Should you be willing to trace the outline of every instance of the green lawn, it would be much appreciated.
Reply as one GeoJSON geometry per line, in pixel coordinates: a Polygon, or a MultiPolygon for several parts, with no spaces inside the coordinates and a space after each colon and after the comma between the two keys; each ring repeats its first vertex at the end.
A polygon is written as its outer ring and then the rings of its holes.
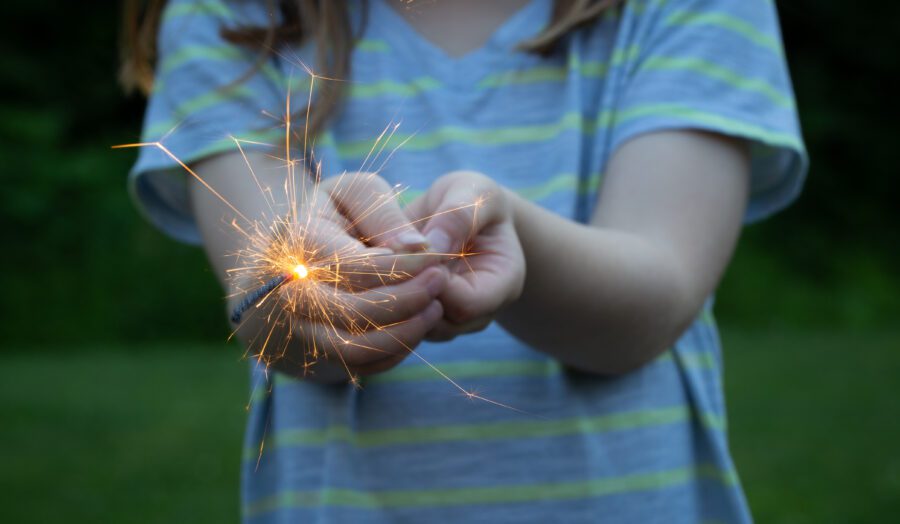
{"type": "Polygon", "coordinates": [[[43,354],[38,350],[0,357],[0,413],[3,456],[0,494],[2,522],[88,522],[92,523],[149,522],[229,522],[238,520],[238,482],[246,383],[245,366],[238,362],[239,353],[233,348],[187,347],[118,349],[90,352],[78,351],[43,354]]]}
{"type": "MultiPolygon", "coordinates": [[[[223,522],[238,520],[238,471],[246,390],[245,369],[235,348],[213,345],[152,348],[113,348],[45,353],[38,350],[0,355],[0,442],[3,456],[0,465],[0,512],[2,522],[223,522]]],[[[900,357],[900,334],[793,333],[771,334],[728,331],[724,334],[727,369],[726,381],[733,451],[758,522],[879,522],[900,515],[900,357]]]]}
{"type": "Polygon", "coordinates": [[[755,517],[759,523],[839,523],[896,521],[900,512],[900,334],[825,333],[752,334],[726,331],[723,335],[726,363],[726,393],[729,410],[732,450],[755,517]]]}

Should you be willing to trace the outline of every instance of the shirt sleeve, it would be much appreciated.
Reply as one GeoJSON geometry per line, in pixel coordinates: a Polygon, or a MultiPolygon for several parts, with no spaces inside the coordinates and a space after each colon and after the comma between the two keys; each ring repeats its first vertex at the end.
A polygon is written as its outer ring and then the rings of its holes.
{"type": "MultiPolygon", "coordinates": [[[[264,25],[271,23],[262,2],[243,2],[227,3],[220,0],[176,0],[168,3],[162,15],[158,41],[158,56],[154,86],[148,101],[140,142],[161,144],[178,160],[189,163],[211,155],[235,149],[233,137],[262,140],[280,125],[272,116],[284,113],[284,91],[282,78],[273,59],[258,64],[259,53],[225,41],[220,34],[221,27],[264,25]]],[[[187,188],[188,173],[170,156],[160,148],[151,145],[140,148],[137,161],[129,175],[129,190],[138,207],[151,223],[173,238],[188,243],[199,244],[201,239],[190,209],[187,188]]]]}
{"type": "Polygon", "coordinates": [[[806,174],[808,159],[801,135],[793,92],[785,59],[776,9],[771,0],[642,0],[628,2],[622,13],[623,21],[617,54],[622,66],[622,89],[613,114],[611,147],[615,148],[634,136],[656,130],[684,128],[700,129],[746,139],[751,143],[751,191],[745,221],[753,222],[784,208],[799,194],[806,174]]]}

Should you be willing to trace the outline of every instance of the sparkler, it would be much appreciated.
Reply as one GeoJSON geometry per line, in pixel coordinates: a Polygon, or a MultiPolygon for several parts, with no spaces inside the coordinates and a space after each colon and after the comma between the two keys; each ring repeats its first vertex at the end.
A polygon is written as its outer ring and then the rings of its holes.
{"type": "MultiPolygon", "coordinates": [[[[356,226],[384,206],[392,205],[397,197],[396,189],[375,195],[352,214],[356,220],[349,221],[335,208],[328,212],[317,187],[321,180],[322,166],[308,161],[308,155],[299,159],[292,157],[291,140],[302,141],[304,154],[311,152],[305,126],[301,135],[293,129],[290,92],[288,88],[284,117],[279,119],[284,127],[284,157],[280,158],[284,171],[284,192],[288,202],[288,212],[279,215],[271,187],[264,185],[257,176],[244,149],[248,145],[274,147],[268,144],[231,137],[271,214],[252,219],[243,213],[160,141],[117,145],[113,148],[155,147],[166,155],[215,196],[235,214],[230,226],[243,237],[245,247],[232,255],[238,263],[226,271],[233,286],[244,297],[234,308],[230,318],[236,326],[233,336],[244,325],[251,314],[261,316],[264,327],[248,346],[247,352],[267,367],[285,356],[295,333],[301,331],[310,342],[303,352],[303,371],[308,372],[319,359],[330,357],[321,347],[325,342],[334,348],[351,346],[378,353],[385,352],[367,340],[368,333],[386,333],[466,397],[516,411],[521,411],[467,390],[387,330],[392,324],[385,325],[362,311],[360,303],[389,311],[396,297],[369,285],[366,294],[346,293],[362,282],[385,284],[413,277],[398,260],[411,257],[438,256],[445,260],[468,257],[474,253],[433,253],[429,252],[397,253],[382,249],[361,249],[360,245],[324,246],[323,239],[336,233],[353,236],[356,226]],[[297,177],[296,165],[304,166],[297,177]],[[351,340],[345,333],[362,340],[351,340]]],[[[361,172],[378,172],[405,142],[390,150],[376,168],[399,124],[390,124],[380,133],[360,167],[361,172]]],[[[306,109],[308,123],[315,81],[323,78],[301,63],[310,78],[306,109]]],[[[346,184],[336,184],[345,195],[354,192],[356,179],[349,177],[346,184]]],[[[358,382],[340,351],[335,351],[352,383],[358,382]]],[[[394,232],[386,230],[362,239],[369,246],[377,238],[394,232]]],[[[444,213],[481,205],[480,200],[444,213]]],[[[433,217],[425,217],[417,222],[425,222],[433,217]]]]}
{"type": "Polygon", "coordinates": [[[239,324],[244,313],[253,306],[257,305],[263,298],[274,291],[284,283],[293,278],[304,278],[308,275],[308,271],[304,265],[298,264],[294,274],[285,274],[277,276],[255,290],[247,294],[243,300],[235,307],[230,318],[232,323],[239,324]]]}

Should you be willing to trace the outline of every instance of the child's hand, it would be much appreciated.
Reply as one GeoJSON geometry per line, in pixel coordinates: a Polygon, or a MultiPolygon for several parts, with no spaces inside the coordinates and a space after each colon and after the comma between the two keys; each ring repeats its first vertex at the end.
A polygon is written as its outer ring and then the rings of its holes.
{"type": "Polygon", "coordinates": [[[450,262],[450,279],[439,297],[444,309],[444,316],[427,335],[429,340],[449,340],[460,334],[482,330],[490,323],[501,308],[518,298],[522,292],[525,274],[525,260],[514,225],[512,203],[506,191],[487,176],[473,172],[454,172],[439,178],[426,193],[407,207],[406,212],[412,221],[419,223],[429,242],[431,252],[461,257],[450,262]]]}
{"type": "Polygon", "coordinates": [[[443,309],[436,297],[444,290],[449,272],[443,267],[424,267],[435,258],[407,253],[424,251],[426,239],[410,222],[394,198],[391,187],[381,178],[370,174],[354,174],[324,180],[301,206],[299,222],[309,245],[321,260],[334,259],[336,252],[343,261],[340,282],[308,280],[289,283],[281,288],[282,297],[297,308],[293,311],[292,336],[300,339],[301,346],[308,352],[315,348],[318,361],[312,372],[319,376],[346,377],[348,371],[353,375],[363,375],[386,370],[402,361],[443,316],[443,309]],[[322,362],[323,353],[328,362],[322,362]]]}
{"type": "MultiPolygon", "coordinates": [[[[305,200],[311,201],[304,213],[314,215],[315,223],[324,234],[343,239],[361,247],[384,248],[396,254],[406,254],[424,252],[427,246],[427,239],[411,222],[399,205],[392,187],[381,177],[372,173],[351,173],[322,180],[317,187],[319,197],[305,200]]],[[[403,271],[418,273],[426,266],[435,263],[430,257],[416,256],[402,256],[390,261],[394,268],[399,264],[403,271]]]]}

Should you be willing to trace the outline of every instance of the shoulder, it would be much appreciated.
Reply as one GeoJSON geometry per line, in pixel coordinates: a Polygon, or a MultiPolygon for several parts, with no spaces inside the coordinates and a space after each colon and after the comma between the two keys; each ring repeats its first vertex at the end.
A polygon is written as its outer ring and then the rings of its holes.
{"type": "Polygon", "coordinates": [[[276,13],[266,8],[266,2],[253,0],[174,0],[168,2],[161,15],[158,45],[161,55],[186,42],[227,44],[221,36],[222,28],[265,27],[275,22],[276,13]]]}
{"type": "Polygon", "coordinates": [[[627,0],[620,9],[621,21],[637,27],[658,30],[675,30],[679,28],[690,27],[697,29],[718,30],[735,33],[752,39],[756,33],[765,33],[773,28],[773,22],[777,21],[777,12],[773,0],[627,0]]]}

